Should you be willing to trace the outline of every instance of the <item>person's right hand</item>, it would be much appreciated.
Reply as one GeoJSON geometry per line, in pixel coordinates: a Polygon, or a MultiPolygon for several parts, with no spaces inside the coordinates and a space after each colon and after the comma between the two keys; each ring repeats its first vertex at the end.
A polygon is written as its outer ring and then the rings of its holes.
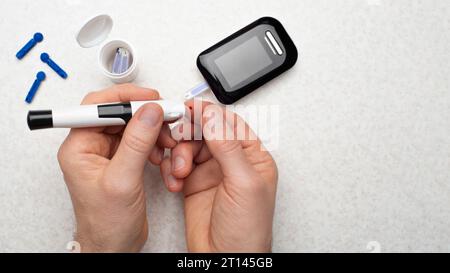
{"type": "MultiPolygon", "coordinates": [[[[227,130],[235,135],[237,126],[230,126],[230,116],[225,121],[224,114],[224,109],[216,105],[204,104],[202,116],[202,128],[204,140],[200,141],[182,141],[171,152],[171,156],[164,159],[160,167],[163,178],[169,190],[173,192],[183,191],[185,196],[185,212],[187,243],[189,251],[196,252],[271,252],[273,218],[278,175],[276,165],[270,154],[263,150],[261,143],[243,120],[234,113],[231,117],[238,120],[233,124],[243,124],[248,136],[242,140],[223,140],[224,134],[227,130]],[[219,126],[209,126],[214,123],[224,125],[225,130],[218,130],[219,126]],[[217,127],[213,131],[211,127],[217,127]]],[[[194,103],[190,102],[191,108],[194,103]]]]}
{"type": "MultiPolygon", "coordinates": [[[[76,230],[75,239],[80,245],[82,252],[139,252],[147,239],[148,233],[146,202],[146,194],[144,188],[144,172],[148,159],[155,164],[160,164],[163,158],[165,147],[173,147],[177,144],[169,135],[169,128],[163,124],[163,112],[160,106],[150,103],[141,107],[133,116],[127,126],[102,127],[94,128],[72,129],[58,152],[58,159],[71,196],[76,220],[76,230]]],[[[91,104],[136,101],[143,100],[157,100],[161,97],[157,91],[128,84],[114,86],[105,90],[91,93],[84,98],[82,105],[91,104]]]]}

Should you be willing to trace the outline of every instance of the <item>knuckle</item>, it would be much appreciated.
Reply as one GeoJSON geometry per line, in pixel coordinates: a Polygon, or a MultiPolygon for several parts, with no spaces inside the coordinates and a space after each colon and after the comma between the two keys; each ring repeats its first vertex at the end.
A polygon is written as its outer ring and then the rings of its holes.
{"type": "Polygon", "coordinates": [[[266,152],[264,153],[259,155],[257,161],[260,161],[259,165],[257,169],[262,175],[263,180],[268,184],[276,187],[278,182],[279,174],[278,168],[276,163],[272,156],[268,153],[266,152]]]}
{"type": "Polygon", "coordinates": [[[273,159],[271,164],[270,171],[269,180],[273,185],[277,186],[279,177],[279,172],[278,167],[274,160],[273,159]]]}
{"type": "Polygon", "coordinates": [[[238,151],[242,148],[239,142],[235,140],[217,140],[219,151],[225,155],[229,155],[234,153],[238,151]]]}
{"type": "Polygon", "coordinates": [[[64,146],[61,146],[58,151],[57,156],[58,161],[61,166],[62,166],[64,161],[65,155],[65,151],[64,146]]]}
{"type": "Polygon", "coordinates": [[[136,87],[135,86],[135,85],[131,83],[122,83],[124,84],[120,84],[116,85],[116,88],[119,90],[128,90],[136,87]]]}
{"type": "Polygon", "coordinates": [[[135,89],[135,87],[133,84],[129,83],[123,83],[125,84],[120,84],[115,86],[116,90],[115,90],[117,93],[120,101],[125,101],[129,100],[129,96],[128,94],[130,90],[135,89]]]}
{"type": "Polygon", "coordinates": [[[69,165],[72,158],[70,155],[71,154],[70,149],[71,146],[70,143],[69,139],[66,139],[63,143],[59,148],[57,154],[57,158],[58,162],[62,169],[64,169],[69,165]]]}
{"type": "Polygon", "coordinates": [[[146,140],[141,137],[136,135],[136,134],[131,133],[127,135],[126,135],[123,140],[126,147],[133,151],[137,153],[144,153],[148,150],[150,145],[149,141],[146,140]]]}

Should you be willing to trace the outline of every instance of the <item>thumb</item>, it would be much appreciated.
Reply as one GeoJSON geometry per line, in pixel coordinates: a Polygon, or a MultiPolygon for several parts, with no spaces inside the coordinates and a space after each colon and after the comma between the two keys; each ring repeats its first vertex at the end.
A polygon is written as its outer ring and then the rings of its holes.
{"type": "Polygon", "coordinates": [[[123,135],[121,142],[116,153],[111,162],[111,164],[119,170],[121,170],[121,173],[127,176],[132,177],[136,175],[142,175],[149,156],[155,145],[161,130],[163,122],[163,112],[160,106],[155,104],[150,103],[141,107],[133,117],[128,124],[123,135]]]}
{"type": "Polygon", "coordinates": [[[225,177],[230,177],[249,178],[252,168],[242,146],[241,141],[236,138],[235,130],[226,121],[212,122],[211,124],[212,118],[203,126],[203,133],[206,144],[214,159],[216,159],[220,166],[225,177]]]}

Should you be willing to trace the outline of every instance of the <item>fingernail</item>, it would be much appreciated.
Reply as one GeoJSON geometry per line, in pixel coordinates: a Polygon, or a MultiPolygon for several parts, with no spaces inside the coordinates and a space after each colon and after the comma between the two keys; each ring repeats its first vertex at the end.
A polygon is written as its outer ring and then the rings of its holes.
{"type": "Polygon", "coordinates": [[[148,107],[145,107],[141,113],[139,117],[139,121],[149,127],[154,127],[158,124],[160,119],[159,114],[159,113],[152,108],[148,107]]]}
{"type": "Polygon", "coordinates": [[[177,181],[173,175],[169,175],[168,178],[168,187],[171,188],[176,187],[177,185],[177,181]]]}
{"type": "Polygon", "coordinates": [[[173,167],[173,171],[174,171],[184,168],[186,162],[185,161],[182,157],[178,156],[177,156],[174,161],[173,167]]]}

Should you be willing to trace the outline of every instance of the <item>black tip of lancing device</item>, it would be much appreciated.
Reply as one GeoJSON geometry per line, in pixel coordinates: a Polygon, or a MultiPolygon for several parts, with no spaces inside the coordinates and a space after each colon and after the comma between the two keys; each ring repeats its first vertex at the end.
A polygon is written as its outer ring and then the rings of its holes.
{"type": "Polygon", "coordinates": [[[30,130],[34,130],[43,129],[53,128],[53,122],[52,111],[50,110],[42,110],[38,111],[30,111],[28,114],[27,119],[27,123],[30,130]]]}

